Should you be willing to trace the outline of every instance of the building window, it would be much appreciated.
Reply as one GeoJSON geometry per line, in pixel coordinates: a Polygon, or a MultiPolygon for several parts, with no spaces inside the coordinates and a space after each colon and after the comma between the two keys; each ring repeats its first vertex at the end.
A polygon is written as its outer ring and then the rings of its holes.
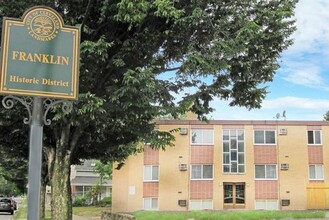
{"type": "Polygon", "coordinates": [[[144,165],[144,181],[158,181],[159,179],[159,166],[157,165],[144,165]]]}
{"type": "Polygon", "coordinates": [[[255,203],[255,209],[258,210],[278,210],[278,200],[256,200],[255,203]]]}
{"type": "Polygon", "coordinates": [[[214,142],[213,137],[213,130],[211,129],[192,129],[191,134],[191,144],[194,145],[213,145],[214,142]]]}
{"type": "Polygon", "coordinates": [[[191,165],[191,179],[193,180],[208,179],[212,179],[213,177],[213,165],[191,165]]]}
{"type": "Polygon", "coordinates": [[[255,130],[254,133],[254,144],[267,144],[271,145],[276,144],[275,131],[273,130],[255,130]]]}
{"type": "Polygon", "coordinates": [[[276,179],[277,177],[276,165],[271,165],[267,164],[265,165],[255,165],[255,179],[276,179]]]}
{"type": "Polygon", "coordinates": [[[320,145],[321,143],[321,131],[319,130],[311,130],[313,131],[308,131],[308,144],[320,145]]]}
{"type": "Polygon", "coordinates": [[[244,173],[245,171],[245,156],[244,135],[244,130],[226,129],[224,130],[223,131],[223,172],[226,173],[244,173]]]}
{"type": "Polygon", "coordinates": [[[312,164],[314,165],[309,165],[309,179],[312,180],[324,180],[324,174],[323,165],[321,164],[312,164]]]}
{"type": "Polygon", "coordinates": [[[213,209],[213,201],[210,199],[206,199],[202,200],[190,200],[189,209],[192,210],[205,210],[205,209],[209,210],[213,209]]]}
{"type": "Polygon", "coordinates": [[[144,210],[157,210],[158,208],[158,198],[144,198],[143,201],[143,206],[144,210]]]}

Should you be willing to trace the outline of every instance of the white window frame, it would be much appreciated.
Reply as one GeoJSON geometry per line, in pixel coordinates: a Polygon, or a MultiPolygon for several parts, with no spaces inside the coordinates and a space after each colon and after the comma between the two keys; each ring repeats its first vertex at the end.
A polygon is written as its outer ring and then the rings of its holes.
{"type": "Polygon", "coordinates": [[[279,201],[274,199],[275,200],[263,199],[259,199],[255,200],[255,210],[279,210],[279,201]],[[264,209],[258,208],[257,207],[257,202],[264,202],[265,207],[264,209]],[[268,204],[271,202],[274,203],[275,201],[276,205],[276,209],[274,209],[268,208],[268,204]]]}
{"type": "Polygon", "coordinates": [[[189,210],[212,210],[213,208],[213,199],[191,199],[189,202],[189,210]],[[193,202],[200,202],[200,206],[202,207],[199,208],[190,208],[192,207],[191,204],[193,202]],[[204,207],[204,203],[206,202],[211,202],[211,207],[207,208],[204,207]]]}
{"type": "Polygon", "coordinates": [[[190,141],[191,145],[214,145],[214,130],[212,129],[191,129],[190,141]],[[194,131],[198,131],[201,132],[201,142],[197,143],[193,143],[192,138],[193,140],[193,135],[194,131]],[[209,143],[205,143],[204,140],[204,136],[206,132],[210,132],[208,133],[211,134],[211,142],[209,143]]]}
{"type": "Polygon", "coordinates": [[[246,172],[246,154],[245,137],[245,133],[244,129],[223,129],[222,140],[222,172],[225,174],[245,174],[246,172]],[[231,145],[231,140],[234,140],[231,135],[232,130],[233,131],[235,131],[236,135],[236,149],[233,149],[232,151],[231,145]],[[237,169],[236,172],[232,172],[232,162],[236,162],[237,169]],[[228,131],[229,133],[229,140],[224,140],[224,131],[228,131]],[[224,143],[228,143],[229,145],[229,152],[224,152],[224,143]],[[236,160],[232,160],[231,157],[231,152],[234,151],[236,151],[236,160]],[[229,164],[225,163],[224,162],[224,155],[228,155],[227,154],[229,155],[229,164]],[[239,135],[238,137],[239,131],[242,131],[243,133],[243,140],[239,140],[239,135]],[[240,155],[243,154],[243,157],[244,163],[239,163],[239,155],[240,155]],[[239,152],[239,143],[243,143],[243,152],[239,152]],[[224,166],[229,166],[230,171],[228,172],[224,171],[224,166]],[[243,172],[239,172],[239,166],[243,166],[242,165],[244,166],[244,170],[243,172]]]}
{"type": "Polygon", "coordinates": [[[255,131],[254,129],[253,135],[253,139],[254,145],[267,145],[271,146],[272,144],[272,146],[277,144],[277,131],[273,129],[256,129],[255,131]],[[264,138],[263,143],[256,143],[255,132],[258,131],[263,131],[264,133],[264,138]],[[266,132],[274,132],[274,143],[266,143],[266,132]]]}
{"type": "Polygon", "coordinates": [[[159,202],[158,198],[156,197],[144,197],[143,200],[143,210],[158,210],[159,205],[158,201],[159,202]],[[157,207],[152,207],[154,199],[155,200],[156,200],[157,207]],[[146,201],[148,203],[149,207],[145,206],[146,201]]]}
{"type": "Polygon", "coordinates": [[[159,181],[160,171],[160,166],[158,165],[144,165],[143,170],[143,178],[144,182],[157,182],[159,181]],[[146,179],[146,169],[147,167],[151,167],[151,179],[146,179]],[[158,170],[158,175],[155,179],[155,177],[153,177],[153,170],[156,166],[158,170]]]}
{"type": "Polygon", "coordinates": [[[325,175],[324,171],[324,167],[323,164],[309,164],[309,180],[324,180],[324,173],[325,175]],[[315,172],[315,178],[311,178],[310,171],[311,166],[314,166],[315,170],[314,168],[315,172]],[[322,177],[318,177],[319,174],[317,172],[317,167],[321,167],[322,175],[322,177]]]}
{"type": "Polygon", "coordinates": [[[214,174],[214,168],[213,164],[194,164],[190,165],[190,174],[191,180],[213,180],[214,174]],[[210,178],[205,178],[203,177],[204,171],[203,173],[204,166],[212,166],[212,177],[210,178]],[[193,171],[193,167],[195,167],[196,166],[201,166],[201,178],[193,178],[192,175],[193,171]]]}
{"type": "Polygon", "coordinates": [[[255,175],[254,173],[255,180],[277,180],[278,176],[278,173],[277,164],[255,164],[255,175]],[[265,177],[263,178],[257,178],[256,175],[256,166],[263,166],[265,167],[264,171],[265,173],[265,177]],[[269,178],[266,176],[267,172],[267,166],[275,166],[275,178],[269,178]]]}
{"type": "Polygon", "coordinates": [[[308,130],[307,133],[307,144],[310,145],[322,145],[322,130],[308,130]],[[315,142],[315,132],[319,132],[320,139],[320,143],[309,143],[308,132],[313,132],[313,142],[315,142]]]}

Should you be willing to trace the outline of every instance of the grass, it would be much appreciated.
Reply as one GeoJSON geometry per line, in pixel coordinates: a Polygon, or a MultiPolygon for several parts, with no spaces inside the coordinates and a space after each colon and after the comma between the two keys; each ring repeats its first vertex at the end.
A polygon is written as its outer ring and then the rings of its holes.
{"type": "Polygon", "coordinates": [[[153,219],[162,220],[185,220],[189,219],[198,220],[255,220],[278,219],[284,219],[313,218],[325,218],[325,211],[241,211],[219,212],[221,211],[215,212],[198,211],[188,212],[160,212],[144,211],[134,212],[134,216],[139,220],[155,220],[153,219]]]}
{"type": "MultiPolygon", "coordinates": [[[[245,220],[288,219],[315,218],[325,218],[325,211],[203,211],[181,212],[140,211],[133,213],[137,220],[185,220],[189,219],[198,220],[245,220]]],[[[109,207],[99,207],[90,206],[86,207],[73,207],[73,214],[86,217],[92,217],[101,216],[102,211],[109,210],[109,207]]],[[[27,207],[25,201],[15,214],[13,218],[15,220],[20,220],[27,219],[27,207]]],[[[46,212],[46,220],[50,220],[51,218],[50,212],[48,209],[46,212]]]]}
{"type": "Polygon", "coordinates": [[[88,217],[92,217],[101,216],[102,211],[109,211],[112,209],[109,207],[102,207],[89,206],[85,207],[73,207],[73,214],[76,215],[88,217]]]}
{"type": "MultiPolygon", "coordinates": [[[[111,208],[107,207],[100,207],[89,206],[85,207],[73,207],[73,214],[76,215],[87,217],[96,217],[101,216],[102,211],[108,210],[111,208]]],[[[25,201],[16,212],[13,218],[13,220],[20,220],[27,219],[27,208],[26,201],[25,201]]],[[[51,220],[51,215],[50,210],[46,210],[46,216],[45,220],[51,220]]]]}

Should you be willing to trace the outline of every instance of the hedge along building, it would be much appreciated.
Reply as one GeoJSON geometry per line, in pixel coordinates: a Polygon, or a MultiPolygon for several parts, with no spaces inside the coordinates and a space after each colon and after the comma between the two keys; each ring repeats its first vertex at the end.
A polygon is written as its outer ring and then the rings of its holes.
{"type": "Polygon", "coordinates": [[[325,202],[329,199],[329,122],[323,121],[224,121],[214,120],[206,123],[195,120],[166,120],[157,122],[158,129],[165,131],[180,128],[180,132],[175,133],[176,139],[174,147],[161,151],[152,150],[149,146],[145,146],[145,152],[130,156],[120,170],[113,169],[113,204],[112,208],[114,212],[129,212],[139,210],[182,211],[207,209],[211,210],[234,209],[264,209],[285,210],[328,209],[329,204],[325,202]]]}

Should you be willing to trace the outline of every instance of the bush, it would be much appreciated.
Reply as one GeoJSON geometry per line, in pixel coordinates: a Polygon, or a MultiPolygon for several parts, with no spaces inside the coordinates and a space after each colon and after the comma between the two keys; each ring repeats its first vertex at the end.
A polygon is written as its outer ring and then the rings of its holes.
{"type": "Polygon", "coordinates": [[[99,203],[100,206],[111,206],[112,204],[112,197],[104,197],[99,203]]]}
{"type": "Polygon", "coordinates": [[[79,196],[75,197],[75,198],[72,203],[72,206],[75,207],[82,206],[86,206],[87,202],[87,198],[83,196],[79,196]]]}

